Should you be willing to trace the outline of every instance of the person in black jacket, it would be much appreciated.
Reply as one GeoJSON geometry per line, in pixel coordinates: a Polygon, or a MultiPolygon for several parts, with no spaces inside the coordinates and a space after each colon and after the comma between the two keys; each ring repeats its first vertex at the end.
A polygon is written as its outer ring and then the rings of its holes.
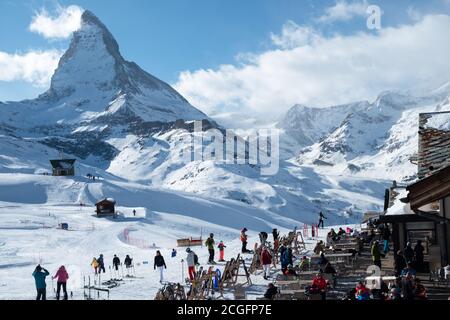
{"type": "Polygon", "coordinates": [[[417,240],[417,243],[415,247],[414,248],[415,257],[416,265],[416,270],[421,271],[423,271],[424,267],[424,247],[422,246],[422,242],[421,240],[417,240]]]}
{"type": "Polygon", "coordinates": [[[163,274],[164,269],[167,269],[167,267],[165,263],[165,261],[159,250],[157,252],[156,250],[156,255],[154,259],[154,269],[155,271],[157,267],[160,274],[160,283],[162,283],[164,281],[163,274]]]}
{"type": "Polygon", "coordinates": [[[399,277],[402,272],[402,271],[406,266],[406,261],[402,251],[400,249],[397,253],[396,257],[395,255],[394,263],[395,275],[399,277]]]}
{"type": "Polygon", "coordinates": [[[119,270],[120,260],[115,254],[114,256],[112,264],[113,262],[113,266],[117,272],[119,270]]]}
{"type": "Polygon", "coordinates": [[[328,219],[323,215],[322,210],[319,214],[319,220],[318,227],[319,229],[321,227],[323,230],[324,226],[324,219],[328,219]]]}
{"type": "Polygon", "coordinates": [[[126,267],[127,268],[133,267],[132,266],[132,257],[131,259],[129,255],[126,255],[126,259],[125,257],[124,263],[126,267]]]}
{"type": "Polygon", "coordinates": [[[415,254],[411,244],[412,243],[408,242],[407,245],[404,250],[404,256],[407,263],[411,263],[414,262],[414,258],[415,254]]]}
{"type": "Polygon", "coordinates": [[[98,265],[98,269],[100,274],[103,271],[104,274],[106,272],[104,264],[104,261],[103,254],[100,254],[99,258],[97,259],[98,265]]]}
{"type": "Polygon", "coordinates": [[[278,289],[273,283],[269,283],[268,286],[268,288],[264,295],[264,298],[271,300],[273,300],[277,293],[278,293],[278,289]]]}

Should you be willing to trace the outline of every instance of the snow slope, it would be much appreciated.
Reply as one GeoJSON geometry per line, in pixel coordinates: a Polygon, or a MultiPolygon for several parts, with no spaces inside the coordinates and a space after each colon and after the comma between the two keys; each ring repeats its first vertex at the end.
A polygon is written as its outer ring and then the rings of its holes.
{"type": "MultiPolygon", "coordinates": [[[[0,178],[0,257],[0,299],[33,299],[35,292],[31,272],[36,264],[40,263],[54,273],[61,263],[67,266],[70,274],[69,290],[74,291],[74,299],[83,299],[82,290],[83,276],[89,276],[95,281],[89,264],[93,257],[103,253],[108,266],[114,253],[122,258],[129,253],[135,260],[138,279],[130,279],[112,292],[112,299],[152,299],[160,287],[156,273],[152,268],[152,260],[156,250],[160,250],[166,258],[168,269],[167,279],[171,281],[181,281],[181,260],[186,254],[179,247],[179,257],[171,259],[169,254],[178,239],[214,232],[217,240],[224,240],[227,244],[227,251],[237,255],[239,244],[239,229],[245,225],[250,229],[250,238],[256,239],[257,230],[270,230],[275,227],[284,230],[298,224],[275,214],[233,201],[210,199],[177,192],[170,192],[121,181],[107,180],[94,181],[81,178],[69,178],[21,174],[1,173],[0,178]],[[93,202],[107,195],[118,200],[119,217],[115,219],[95,218],[93,202]],[[133,237],[141,240],[137,246],[126,243],[123,233],[127,227],[133,237]],[[56,227],[63,222],[69,224],[69,231],[60,230],[56,227]],[[79,200],[86,205],[79,207],[79,200]],[[132,213],[133,209],[137,211],[136,217],[132,213]],[[151,264],[142,264],[147,260],[151,264]]],[[[207,250],[198,248],[202,263],[206,262],[207,250]]],[[[110,279],[110,274],[108,269],[102,280],[110,279]]],[[[49,297],[51,294],[50,279],[48,279],[49,297]]]]}

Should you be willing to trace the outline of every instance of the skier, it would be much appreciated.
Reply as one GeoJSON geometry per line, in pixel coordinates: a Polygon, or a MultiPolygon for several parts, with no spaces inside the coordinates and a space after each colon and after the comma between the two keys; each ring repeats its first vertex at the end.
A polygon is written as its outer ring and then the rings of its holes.
{"type": "Polygon", "coordinates": [[[264,274],[263,278],[266,280],[267,280],[269,275],[270,275],[270,267],[272,263],[272,256],[269,251],[266,247],[263,247],[260,258],[261,265],[263,266],[263,270],[264,274]]]}
{"type": "Polygon", "coordinates": [[[195,276],[195,264],[196,266],[195,259],[195,253],[189,248],[186,249],[187,255],[186,260],[188,267],[188,272],[189,278],[192,282],[194,280],[195,276]]]}
{"type": "Polygon", "coordinates": [[[95,273],[95,275],[97,275],[99,264],[96,258],[94,257],[91,263],[91,265],[94,269],[95,273]]]}
{"type": "Polygon", "coordinates": [[[415,266],[418,271],[422,271],[423,270],[424,258],[424,248],[422,245],[422,240],[417,240],[416,246],[414,248],[415,256],[416,266],[415,266]]]}
{"type": "Polygon", "coordinates": [[[62,287],[64,295],[64,300],[68,300],[67,289],[67,281],[69,278],[69,276],[64,266],[61,266],[58,270],[56,274],[52,277],[52,279],[56,279],[57,277],[57,286],[56,299],[58,300],[60,299],[60,295],[61,287],[62,287]]]}
{"type": "Polygon", "coordinates": [[[176,257],[177,253],[178,252],[174,249],[173,248],[171,255],[172,258],[176,257]]]}
{"type": "Polygon", "coordinates": [[[35,280],[36,289],[37,291],[37,295],[36,300],[46,300],[46,285],[45,278],[50,274],[46,269],[41,267],[39,264],[35,269],[35,270],[32,274],[35,280]]]}
{"type": "Polygon", "coordinates": [[[136,210],[134,208],[133,212],[133,216],[136,216],[136,210]]]}
{"type": "Polygon", "coordinates": [[[323,230],[324,227],[324,220],[322,219],[327,219],[323,214],[322,210],[319,214],[319,222],[318,227],[320,228],[321,225],[323,230]]]}
{"type": "Polygon", "coordinates": [[[119,270],[120,260],[115,254],[114,256],[112,264],[113,262],[113,266],[117,272],[119,270]]]}
{"type": "Polygon", "coordinates": [[[126,259],[125,257],[124,263],[126,267],[127,268],[131,268],[132,266],[132,258],[129,257],[129,255],[126,255],[126,259]]]}
{"type": "Polygon", "coordinates": [[[220,241],[218,246],[220,255],[219,262],[223,262],[225,261],[224,258],[224,248],[226,248],[226,247],[223,242],[222,240],[220,241]]]}
{"type": "Polygon", "coordinates": [[[247,246],[247,238],[246,231],[248,231],[247,228],[243,228],[241,231],[240,239],[242,243],[242,253],[248,253],[247,246]]]}
{"type": "Polygon", "coordinates": [[[101,273],[102,269],[104,274],[106,272],[105,270],[103,254],[100,254],[99,258],[97,259],[98,267],[98,273],[101,273]]]}
{"type": "Polygon", "coordinates": [[[215,264],[214,257],[214,252],[215,254],[214,247],[215,243],[214,239],[214,235],[212,232],[209,237],[205,242],[205,246],[206,245],[208,249],[209,255],[208,263],[211,264],[215,264]]]}
{"type": "Polygon", "coordinates": [[[156,255],[154,259],[154,270],[158,269],[160,276],[160,282],[161,284],[164,280],[163,273],[165,268],[166,270],[167,268],[165,261],[159,250],[157,252],[156,250],[156,255]]]}

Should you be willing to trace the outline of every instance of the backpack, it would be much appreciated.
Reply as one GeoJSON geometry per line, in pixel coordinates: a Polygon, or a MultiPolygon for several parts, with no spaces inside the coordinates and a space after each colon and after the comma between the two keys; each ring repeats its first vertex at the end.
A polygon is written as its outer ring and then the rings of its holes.
{"type": "Polygon", "coordinates": [[[198,256],[194,253],[194,264],[197,265],[199,264],[198,260],[198,256]]]}

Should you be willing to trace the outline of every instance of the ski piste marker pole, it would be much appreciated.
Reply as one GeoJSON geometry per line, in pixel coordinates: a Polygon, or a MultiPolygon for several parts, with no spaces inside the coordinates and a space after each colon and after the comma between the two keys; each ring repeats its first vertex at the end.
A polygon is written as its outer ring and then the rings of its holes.
{"type": "Polygon", "coordinates": [[[184,281],[184,261],[182,258],[181,262],[182,270],[182,278],[181,283],[185,282],[184,281]]]}

